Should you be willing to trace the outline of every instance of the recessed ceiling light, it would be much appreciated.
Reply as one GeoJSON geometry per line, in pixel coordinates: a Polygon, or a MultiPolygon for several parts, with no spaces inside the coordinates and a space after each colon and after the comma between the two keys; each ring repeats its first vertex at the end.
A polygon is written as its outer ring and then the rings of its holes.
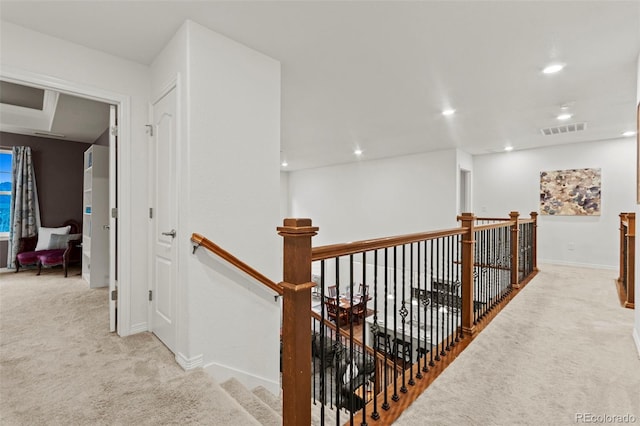
{"type": "Polygon", "coordinates": [[[503,149],[508,152],[513,150],[513,147],[511,146],[507,146],[503,149]]]}
{"type": "Polygon", "coordinates": [[[544,68],[542,72],[545,74],[553,74],[558,72],[562,70],[565,66],[564,64],[554,63],[555,64],[550,64],[544,68]]]}
{"type": "Polygon", "coordinates": [[[360,149],[355,149],[354,152],[355,155],[358,156],[362,155],[363,151],[360,149]]]}
{"type": "Polygon", "coordinates": [[[622,136],[627,137],[633,136],[637,133],[634,131],[626,131],[622,133],[622,136]]]}
{"type": "Polygon", "coordinates": [[[288,165],[289,164],[285,161],[284,160],[281,164],[282,167],[287,167],[288,165]]]}
{"type": "Polygon", "coordinates": [[[446,116],[450,116],[454,114],[455,113],[455,109],[453,109],[449,108],[451,109],[446,109],[442,111],[442,115],[446,116]]]}
{"type": "Polygon", "coordinates": [[[558,121],[559,120],[567,120],[571,118],[572,116],[573,115],[568,113],[564,113],[557,116],[558,121]]]}

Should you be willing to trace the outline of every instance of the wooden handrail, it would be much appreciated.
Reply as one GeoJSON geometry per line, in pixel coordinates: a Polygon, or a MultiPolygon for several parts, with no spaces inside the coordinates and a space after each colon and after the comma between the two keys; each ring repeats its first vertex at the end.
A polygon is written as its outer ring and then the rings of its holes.
{"type": "Polygon", "coordinates": [[[528,219],[523,219],[519,218],[518,220],[518,224],[535,223],[536,221],[536,220],[532,218],[528,219]]]}
{"type": "Polygon", "coordinates": [[[508,220],[498,223],[479,225],[475,225],[474,227],[474,231],[479,231],[488,230],[506,227],[512,226],[515,222],[508,220]]]}
{"type": "Polygon", "coordinates": [[[234,256],[230,253],[206,238],[199,234],[193,233],[190,240],[195,244],[194,250],[201,246],[207,249],[217,255],[263,284],[281,295],[283,294],[283,290],[281,286],[268,278],[247,264],[234,256]]]}
{"type": "Polygon", "coordinates": [[[501,218],[483,217],[476,217],[475,221],[510,221],[510,218],[501,218]]]}
{"type": "Polygon", "coordinates": [[[368,240],[315,247],[312,250],[312,261],[316,261],[369,251],[392,247],[400,245],[440,238],[448,236],[461,235],[466,232],[466,228],[455,228],[443,230],[380,238],[368,240]]]}

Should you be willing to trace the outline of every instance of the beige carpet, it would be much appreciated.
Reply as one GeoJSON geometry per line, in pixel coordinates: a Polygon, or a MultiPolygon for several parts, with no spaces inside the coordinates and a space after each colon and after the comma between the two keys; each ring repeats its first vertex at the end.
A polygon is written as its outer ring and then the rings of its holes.
{"type": "MultiPolygon", "coordinates": [[[[397,421],[396,425],[576,425],[576,415],[633,415],[640,425],[640,361],[631,337],[633,311],[620,308],[613,283],[615,272],[545,265],[537,278],[508,305],[468,348],[397,421]]],[[[108,332],[107,290],[92,290],[76,275],[64,279],[59,271],[46,271],[38,278],[32,270],[17,274],[0,272],[0,425],[162,425],[171,424],[240,425],[261,424],[243,410],[240,404],[260,405],[253,401],[237,402],[201,370],[185,373],[175,362],[172,354],[150,333],[121,338],[108,332]]],[[[269,405],[273,397],[261,398],[269,405]]]]}
{"type": "Polygon", "coordinates": [[[214,425],[260,424],[245,413],[241,406],[201,370],[185,373],[175,362],[173,356],[150,332],[122,338],[108,332],[107,289],[90,290],[75,272],[65,280],[61,271],[47,270],[37,277],[34,271],[0,273],[0,424],[5,425],[142,425],[191,424],[214,425]]]}
{"type": "Polygon", "coordinates": [[[588,416],[634,416],[636,424],[640,424],[640,361],[632,337],[633,311],[620,307],[614,285],[615,271],[588,269],[543,265],[540,274],[512,301],[458,358],[395,423],[402,426],[409,425],[572,425],[584,423],[588,416]]]}

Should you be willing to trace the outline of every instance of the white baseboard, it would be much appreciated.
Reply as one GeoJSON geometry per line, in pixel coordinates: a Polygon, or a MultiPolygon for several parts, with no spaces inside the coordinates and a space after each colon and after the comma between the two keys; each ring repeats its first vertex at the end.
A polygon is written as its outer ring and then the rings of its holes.
{"type": "Polygon", "coordinates": [[[567,261],[556,260],[544,259],[538,259],[538,267],[539,269],[541,264],[559,265],[564,266],[569,266],[585,268],[597,269],[614,270],[618,270],[619,265],[604,265],[588,263],[584,263],[567,261]]]}
{"type": "Polygon", "coordinates": [[[275,381],[248,373],[231,367],[212,362],[207,364],[203,368],[217,383],[221,383],[233,377],[240,381],[245,386],[249,389],[252,389],[258,386],[263,386],[273,394],[275,395],[279,395],[281,391],[281,385],[278,379],[275,381]]]}
{"type": "Polygon", "coordinates": [[[129,331],[129,334],[135,334],[143,332],[149,331],[148,324],[147,322],[142,322],[144,323],[139,323],[132,326],[129,331]]]}
{"type": "Polygon", "coordinates": [[[635,342],[638,353],[639,359],[640,357],[640,331],[638,328],[634,328],[632,333],[634,341],[635,342]]]}
{"type": "Polygon", "coordinates": [[[117,333],[120,337],[124,337],[140,333],[149,331],[148,328],[148,324],[146,322],[142,323],[136,324],[130,328],[126,328],[122,326],[121,325],[117,327],[117,333]]]}
{"type": "Polygon", "coordinates": [[[201,367],[202,367],[203,363],[203,355],[201,354],[194,357],[188,358],[181,353],[179,351],[175,356],[176,362],[186,371],[201,367]]]}

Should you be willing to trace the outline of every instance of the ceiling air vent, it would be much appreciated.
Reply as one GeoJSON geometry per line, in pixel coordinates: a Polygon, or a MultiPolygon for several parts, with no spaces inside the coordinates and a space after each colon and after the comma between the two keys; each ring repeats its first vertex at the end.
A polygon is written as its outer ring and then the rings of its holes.
{"type": "Polygon", "coordinates": [[[571,133],[586,130],[586,122],[581,123],[574,123],[553,127],[545,128],[541,129],[542,134],[546,136],[558,135],[559,134],[571,133]]]}

